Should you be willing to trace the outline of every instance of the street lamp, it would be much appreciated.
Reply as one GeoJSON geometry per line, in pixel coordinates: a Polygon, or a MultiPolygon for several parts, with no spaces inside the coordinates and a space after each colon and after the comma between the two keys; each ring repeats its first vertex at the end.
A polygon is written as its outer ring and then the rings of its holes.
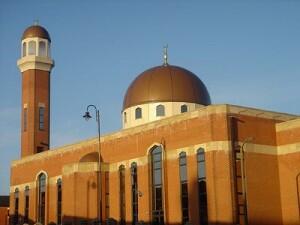
{"type": "Polygon", "coordinates": [[[96,113],[96,119],[98,131],[98,164],[99,168],[98,179],[98,218],[100,223],[98,224],[102,224],[102,192],[101,171],[101,151],[100,132],[100,117],[98,108],[94,105],[88,105],[85,113],[83,116],[83,118],[87,121],[93,117],[90,115],[89,108],[93,107],[96,113]]]}
{"type": "Polygon", "coordinates": [[[247,137],[243,142],[241,146],[241,152],[240,150],[241,156],[240,155],[241,161],[241,169],[242,185],[242,189],[244,204],[244,224],[247,225],[248,225],[247,207],[247,199],[246,184],[246,180],[245,182],[246,176],[246,169],[245,171],[246,165],[245,167],[246,163],[244,157],[245,150],[244,147],[246,144],[252,142],[253,138],[254,137],[247,137]]]}

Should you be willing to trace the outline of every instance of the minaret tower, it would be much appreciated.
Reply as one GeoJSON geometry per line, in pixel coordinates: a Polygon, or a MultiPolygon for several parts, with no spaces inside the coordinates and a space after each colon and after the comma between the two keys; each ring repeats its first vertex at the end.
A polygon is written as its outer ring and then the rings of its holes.
{"type": "Polygon", "coordinates": [[[21,57],[18,61],[17,64],[22,74],[22,102],[21,109],[22,107],[21,122],[21,157],[24,157],[45,151],[49,149],[50,113],[50,72],[54,65],[54,61],[51,59],[50,48],[51,39],[46,29],[36,24],[29,27],[24,31],[22,38],[21,57]]]}

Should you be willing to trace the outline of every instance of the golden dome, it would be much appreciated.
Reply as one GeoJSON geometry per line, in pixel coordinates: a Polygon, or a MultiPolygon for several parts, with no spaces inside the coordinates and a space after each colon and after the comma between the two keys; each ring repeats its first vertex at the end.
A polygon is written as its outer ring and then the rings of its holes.
{"type": "Polygon", "coordinates": [[[125,95],[123,102],[123,110],[132,106],[153,102],[182,102],[195,103],[203,105],[210,105],[211,103],[210,97],[208,91],[203,83],[196,75],[189,71],[183,68],[166,64],[168,65],[164,65],[151,68],[140,74],[130,85],[125,95]]]}
{"type": "Polygon", "coordinates": [[[24,32],[22,38],[22,40],[26,38],[30,38],[35,37],[43,38],[49,40],[50,43],[51,41],[50,36],[47,30],[41,26],[37,25],[35,25],[28,27],[24,32]]]}

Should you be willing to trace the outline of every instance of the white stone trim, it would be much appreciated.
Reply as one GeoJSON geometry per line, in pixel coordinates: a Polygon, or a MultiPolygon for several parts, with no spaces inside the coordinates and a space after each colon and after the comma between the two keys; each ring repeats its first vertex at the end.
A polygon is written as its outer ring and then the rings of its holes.
{"type": "Polygon", "coordinates": [[[52,59],[45,57],[41,57],[32,55],[28,55],[30,56],[23,57],[17,61],[17,64],[21,72],[23,72],[30,69],[36,69],[50,72],[51,70],[54,66],[54,62],[52,59]]]}
{"type": "Polygon", "coordinates": [[[280,123],[276,124],[276,131],[278,132],[282,131],[289,130],[297,128],[300,128],[300,118],[298,119],[296,119],[280,123]]]}

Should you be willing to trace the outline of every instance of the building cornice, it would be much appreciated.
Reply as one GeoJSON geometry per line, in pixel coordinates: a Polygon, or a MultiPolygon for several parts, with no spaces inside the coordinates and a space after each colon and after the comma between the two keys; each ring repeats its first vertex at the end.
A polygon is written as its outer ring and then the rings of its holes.
{"type": "MultiPolygon", "coordinates": [[[[292,120],[300,117],[298,116],[284,113],[280,113],[238,106],[230,105],[222,104],[224,105],[212,105],[205,107],[199,108],[194,111],[181,114],[177,115],[164,119],[152,122],[138,126],[126,129],[123,129],[119,131],[104,135],[100,139],[101,143],[128,136],[134,135],[138,133],[144,132],[171,124],[175,124],[179,122],[200,117],[206,117],[213,114],[243,115],[261,118],[278,120],[285,121],[292,120]]],[[[45,159],[49,157],[57,155],[61,155],[67,152],[71,152],[81,148],[88,145],[95,145],[98,143],[98,139],[99,138],[95,137],[90,139],[85,140],[46,151],[42,153],[37,154],[25,157],[19,160],[12,161],[12,166],[14,166],[32,161],[38,160],[45,159]]]]}

